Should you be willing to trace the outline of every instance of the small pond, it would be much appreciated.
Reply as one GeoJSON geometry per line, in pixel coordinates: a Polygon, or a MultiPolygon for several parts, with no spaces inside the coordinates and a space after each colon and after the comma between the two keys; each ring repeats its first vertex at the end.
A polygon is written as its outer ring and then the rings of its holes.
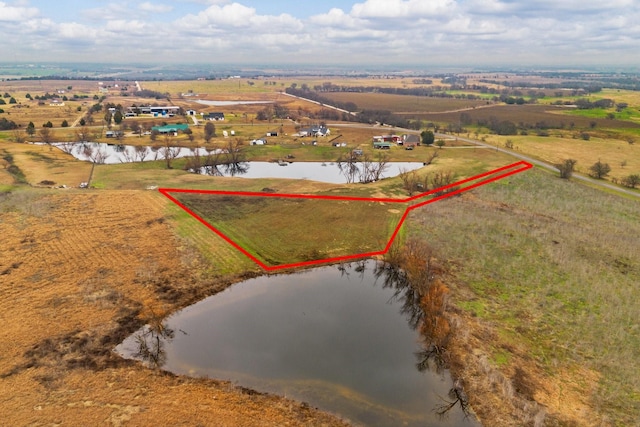
{"type": "MultiPolygon", "coordinates": [[[[313,162],[243,162],[229,165],[222,164],[215,167],[203,167],[198,170],[193,171],[204,175],[233,176],[249,178],[273,178],[306,179],[337,184],[349,182],[348,178],[335,163],[313,162]]],[[[222,150],[208,150],[204,148],[159,147],[134,146],[119,144],[111,144],[90,142],[82,143],[70,143],[55,143],[54,146],[82,161],[89,161],[101,164],[113,164],[135,162],[164,160],[168,150],[171,150],[170,156],[174,158],[187,157],[198,155],[204,157],[203,161],[209,156],[216,157],[216,154],[221,154],[222,150]]],[[[379,177],[386,178],[397,176],[404,170],[408,171],[421,168],[423,164],[419,162],[389,162],[379,177]]],[[[354,172],[350,177],[351,182],[358,182],[361,177],[358,163],[354,163],[354,172]]]]}
{"type": "Polygon", "coordinates": [[[71,142],[53,143],[52,145],[71,155],[77,159],[83,161],[95,162],[101,164],[112,164],[136,162],[164,160],[167,153],[173,158],[187,157],[196,155],[205,156],[209,154],[221,153],[223,150],[208,150],[204,148],[194,149],[189,148],[156,146],[157,147],[127,145],[116,143],[112,144],[92,142],[85,142],[79,143],[71,142]]]}
{"type": "Polygon", "coordinates": [[[115,350],[125,357],[145,359],[149,363],[175,373],[229,380],[239,385],[261,391],[275,393],[306,402],[315,407],[334,413],[355,423],[370,426],[478,426],[471,417],[465,417],[459,405],[455,405],[443,415],[436,413],[450,401],[451,378],[446,371],[436,372],[416,368],[424,360],[422,339],[410,324],[415,323],[415,312],[406,289],[396,287],[377,262],[367,261],[348,265],[322,267],[294,274],[264,276],[243,282],[178,312],[153,328],[147,326],[125,340],[115,350]]]}
{"type": "MultiPolygon", "coordinates": [[[[358,164],[354,164],[353,174],[349,180],[344,171],[340,169],[336,163],[328,162],[294,162],[290,163],[262,162],[244,162],[239,164],[221,165],[214,167],[202,167],[198,172],[205,175],[234,176],[246,178],[270,178],[303,179],[332,183],[360,182],[362,176],[358,164]]],[[[403,171],[409,171],[423,167],[423,163],[413,162],[389,162],[379,178],[387,178],[397,176],[403,171]]]]}

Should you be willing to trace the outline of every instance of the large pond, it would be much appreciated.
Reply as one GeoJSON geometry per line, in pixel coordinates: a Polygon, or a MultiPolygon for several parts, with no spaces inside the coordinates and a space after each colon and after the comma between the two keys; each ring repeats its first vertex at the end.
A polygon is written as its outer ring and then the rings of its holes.
{"type": "MultiPolygon", "coordinates": [[[[357,182],[362,180],[361,165],[357,163],[353,165],[353,173],[347,176],[344,168],[340,169],[337,164],[329,162],[243,162],[243,163],[227,165],[222,164],[215,167],[204,167],[193,171],[204,175],[233,176],[249,178],[273,178],[306,179],[323,182],[334,183],[357,182]]],[[[101,164],[113,164],[135,162],[164,160],[167,154],[173,158],[201,156],[204,160],[208,157],[214,157],[218,154],[222,154],[222,150],[208,150],[204,148],[160,147],[132,146],[127,145],[87,142],[85,143],[57,143],[53,145],[80,160],[95,162],[101,164]]],[[[414,162],[389,162],[379,178],[387,178],[397,176],[402,172],[422,168],[424,163],[414,162]]]]}
{"type": "Polygon", "coordinates": [[[466,416],[457,404],[442,414],[438,413],[451,402],[452,381],[446,370],[437,373],[425,368],[423,341],[415,329],[416,307],[410,304],[412,297],[407,289],[395,285],[381,265],[373,261],[346,265],[322,267],[295,274],[264,276],[237,284],[221,293],[186,308],[153,327],[147,326],[124,341],[115,350],[125,357],[137,358],[175,373],[229,380],[239,385],[261,391],[281,394],[337,414],[357,424],[372,426],[478,426],[474,420],[466,416]]]}

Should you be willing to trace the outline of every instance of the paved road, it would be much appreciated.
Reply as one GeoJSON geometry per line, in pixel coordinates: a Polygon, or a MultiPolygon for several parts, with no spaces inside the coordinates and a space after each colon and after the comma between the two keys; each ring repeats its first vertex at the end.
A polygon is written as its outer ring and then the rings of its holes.
{"type": "MultiPolygon", "coordinates": [[[[457,140],[473,144],[477,146],[494,150],[528,162],[532,164],[554,172],[559,173],[559,170],[553,165],[513,151],[483,142],[463,137],[456,137],[457,140]]],[[[580,180],[594,186],[607,189],[619,193],[632,196],[640,199],[640,192],[620,187],[602,180],[597,180],[580,174],[574,173],[572,179],[580,180]]],[[[362,124],[351,124],[331,123],[326,126],[331,127],[372,128],[379,129],[384,129],[390,132],[395,131],[406,133],[420,134],[420,132],[415,130],[393,127],[385,127],[362,124]]],[[[451,135],[438,133],[434,136],[441,138],[451,138],[451,135]]]]}
{"type": "Polygon", "coordinates": [[[284,92],[280,92],[281,94],[294,98],[326,107],[326,108],[331,109],[348,114],[354,116],[358,115],[357,114],[356,112],[351,112],[331,105],[325,104],[322,103],[317,101],[305,98],[299,97],[295,95],[290,94],[283,91],[284,92]]]}

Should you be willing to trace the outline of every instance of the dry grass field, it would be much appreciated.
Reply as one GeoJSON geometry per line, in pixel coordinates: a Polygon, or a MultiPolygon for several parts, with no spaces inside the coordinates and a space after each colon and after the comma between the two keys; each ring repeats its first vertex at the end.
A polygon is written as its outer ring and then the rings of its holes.
{"type": "MultiPolygon", "coordinates": [[[[4,132],[0,139],[0,312],[6,326],[0,332],[0,425],[166,424],[215,425],[345,425],[342,421],[297,402],[247,390],[216,380],[177,377],[120,359],[111,350],[132,331],[260,271],[250,260],[158,193],[147,188],[161,187],[261,191],[266,187],[282,193],[360,195],[364,197],[405,196],[400,179],[385,180],[369,185],[333,185],[294,180],[205,177],[182,171],[186,160],[176,160],[171,170],[160,162],[95,166],[92,190],[49,188],[60,184],[74,187],[86,180],[92,167],[48,146],[11,143],[11,132],[4,132]]],[[[451,320],[455,333],[450,349],[453,372],[463,379],[474,409],[487,426],[634,426],[640,418],[638,307],[640,211],[637,201],[606,194],[535,169],[412,213],[403,233],[427,240],[447,267],[451,320]]],[[[577,159],[580,173],[598,159],[611,164],[613,178],[640,172],[638,146],[624,141],[640,127],[632,121],[569,115],[545,105],[476,107],[466,111],[476,118],[498,117],[516,122],[561,121],[566,128],[548,137],[480,135],[501,147],[510,139],[516,151],[554,162],[570,157],[577,159]],[[572,137],[572,133],[591,128],[591,121],[597,122],[590,141],[572,137]]],[[[355,146],[377,155],[370,146],[371,136],[391,131],[386,128],[332,127],[332,134],[347,142],[344,152],[321,139],[315,147],[294,136],[294,122],[251,123],[261,105],[208,107],[206,111],[223,111],[230,120],[216,124],[218,132],[234,129],[244,142],[283,126],[283,133],[265,146],[245,146],[248,158],[258,160],[282,159],[332,161],[355,146]]],[[[272,100],[297,110],[321,108],[277,93],[292,83],[411,87],[411,79],[274,78],[275,85],[256,79],[181,82],[142,82],[143,88],[169,93],[172,104],[204,111],[186,92],[190,90],[209,100],[272,100]]],[[[4,105],[3,117],[20,123],[71,120],[95,102],[96,82],[0,81],[0,91],[15,95],[21,108],[4,105]],[[23,97],[68,87],[90,98],[64,107],[39,106],[23,97]]],[[[424,173],[453,171],[458,179],[511,163],[513,159],[492,149],[464,147],[452,137],[424,173]]],[[[382,109],[398,109],[436,123],[459,120],[459,105],[396,99],[377,94],[368,101],[382,109]]],[[[394,160],[423,161],[434,148],[419,147],[410,152],[395,146],[387,152],[394,160]]],[[[636,93],[605,91],[598,95],[639,106],[636,93]]],[[[194,142],[182,136],[170,140],[185,146],[203,145],[202,128],[194,128],[194,142]]],[[[105,101],[128,105],[141,99],[109,92],[105,101]]],[[[54,129],[57,141],[72,138],[74,129],[54,129]]],[[[151,144],[149,137],[126,137],[124,143],[151,144]]],[[[228,142],[220,135],[209,145],[222,148],[228,142]]],[[[242,220],[257,220],[246,217],[231,225],[242,234],[242,220]]],[[[346,207],[358,218],[371,214],[346,207]]],[[[270,221],[277,221],[277,210],[270,206],[270,221]]],[[[292,237],[279,241],[283,251],[292,237]]]]}
{"type": "MultiPolygon", "coordinates": [[[[3,238],[0,248],[0,311],[7,322],[0,335],[3,346],[0,365],[0,398],[4,425],[125,425],[163,425],[172,424],[240,426],[253,425],[266,426],[322,424],[329,426],[344,425],[341,421],[313,410],[304,405],[277,397],[247,392],[228,383],[204,379],[198,380],[171,376],[121,359],[110,350],[145,322],[164,315],[222,289],[231,282],[233,275],[218,276],[213,268],[197,265],[199,257],[174,234],[167,213],[167,200],[155,192],[88,192],[39,190],[0,195],[0,228],[3,238]]],[[[238,263],[232,270],[238,275],[245,265],[238,263]]]]}
{"type": "Polygon", "coordinates": [[[530,155],[552,164],[559,164],[562,160],[571,158],[577,160],[576,171],[586,175],[590,172],[588,168],[598,161],[608,163],[612,169],[608,177],[620,180],[631,173],[640,173],[640,144],[630,144],[626,141],[618,139],[593,137],[587,141],[580,138],[564,137],[554,137],[520,136],[500,137],[492,135],[485,138],[487,143],[503,146],[510,140],[516,152],[530,155]]]}

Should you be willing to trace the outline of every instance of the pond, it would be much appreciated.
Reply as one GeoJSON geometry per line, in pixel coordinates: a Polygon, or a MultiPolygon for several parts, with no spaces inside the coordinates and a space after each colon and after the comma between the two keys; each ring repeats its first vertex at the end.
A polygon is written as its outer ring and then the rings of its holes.
{"type": "MultiPolygon", "coordinates": [[[[315,162],[242,162],[242,163],[226,165],[222,164],[215,167],[204,167],[193,171],[204,175],[225,176],[235,176],[249,178],[273,178],[306,179],[337,184],[360,180],[358,162],[354,164],[355,172],[349,179],[335,163],[315,162]]],[[[204,162],[208,157],[215,157],[222,154],[222,150],[199,148],[132,146],[120,144],[110,144],[90,142],[80,143],[54,143],[53,145],[65,152],[72,155],[78,160],[95,162],[101,164],[113,164],[135,162],[164,160],[167,154],[174,158],[189,157],[198,155],[202,157],[204,162]]],[[[416,162],[388,162],[379,178],[387,178],[397,176],[404,170],[412,170],[422,168],[424,163],[416,162]]]]}
{"type": "Polygon", "coordinates": [[[164,160],[167,154],[174,158],[178,158],[198,155],[203,156],[210,154],[221,153],[223,150],[208,150],[204,148],[193,148],[154,146],[156,147],[142,146],[136,146],[120,144],[112,144],[92,142],[83,142],[79,143],[71,142],[64,142],[60,143],[53,143],[52,145],[71,155],[77,159],[83,161],[95,162],[101,164],[112,164],[136,162],[164,160]]]}
{"type": "Polygon", "coordinates": [[[284,395],[336,414],[353,422],[370,426],[478,426],[455,404],[443,414],[438,414],[450,401],[452,381],[446,370],[437,373],[424,368],[423,343],[417,331],[410,326],[416,318],[406,290],[395,286],[375,260],[339,266],[327,266],[294,274],[263,276],[237,284],[221,293],[193,305],[175,314],[153,328],[147,326],[125,340],[115,350],[125,357],[140,358],[174,373],[223,379],[260,391],[284,395]]]}
{"type": "MultiPolygon", "coordinates": [[[[339,184],[349,182],[360,182],[362,175],[358,164],[354,164],[355,172],[350,178],[346,176],[343,170],[334,162],[294,162],[290,163],[264,162],[245,162],[237,164],[221,165],[214,167],[202,167],[198,172],[205,175],[234,176],[246,178],[270,178],[303,179],[339,184]]],[[[379,178],[387,178],[397,176],[403,171],[409,171],[423,167],[423,163],[413,162],[389,162],[379,178]]]]}

